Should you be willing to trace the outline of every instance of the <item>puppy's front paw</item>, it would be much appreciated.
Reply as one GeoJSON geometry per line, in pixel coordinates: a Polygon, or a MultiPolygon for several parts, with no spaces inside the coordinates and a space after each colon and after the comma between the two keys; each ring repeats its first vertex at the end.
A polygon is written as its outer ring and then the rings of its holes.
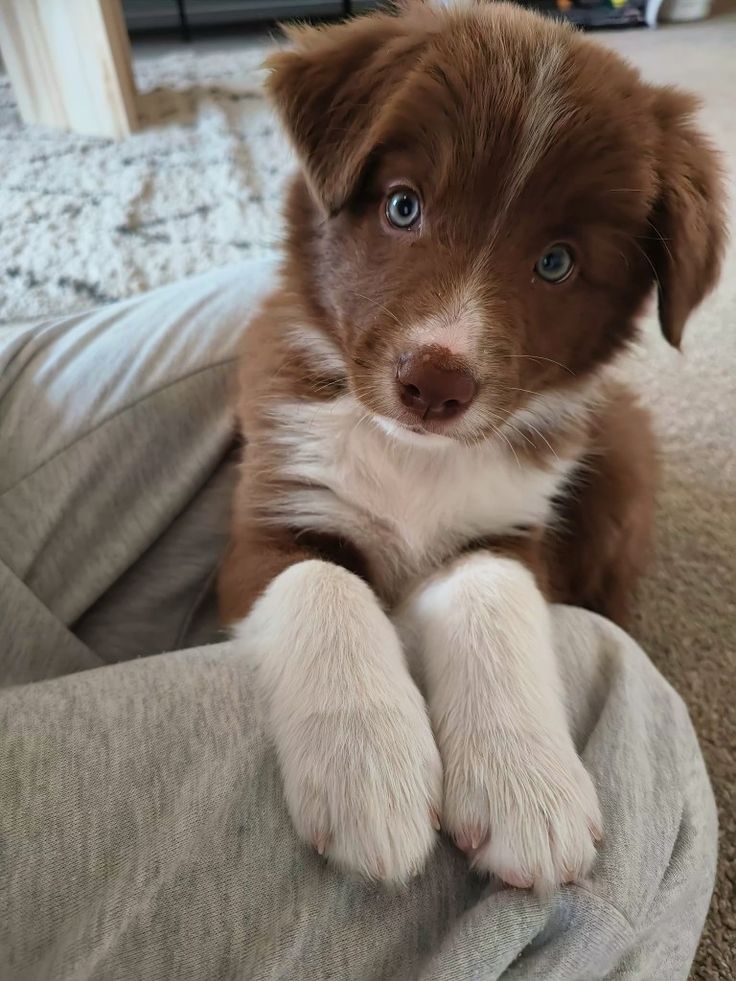
{"type": "Polygon", "coordinates": [[[288,743],[278,745],[288,807],[298,834],[340,865],[375,879],[403,881],[420,870],[436,840],[442,781],[441,761],[421,701],[411,699],[407,704],[367,705],[308,716],[292,725],[288,743]]]}
{"type": "Polygon", "coordinates": [[[562,884],[579,880],[588,874],[595,858],[595,842],[601,837],[601,817],[596,792],[588,774],[572,746],[555,746],[540,736],[539,740],[498,734],[495,740],[484,745],[469,743],[456,759],[449,760],[445,754],[445,790],[444,825],[460,847],[469,853],[475,868],[494,874],[510,885],[547,892],[562,884]]]}
{"type": "Polygon", "coordinates": [[[423,699],[408,672],[397,634],[369,587],[354,574],[318,559],[296,563],[275,578],[236,630],[236,644],[257,671],[282,772],[287,805],[298,833],[321,852],[347,867],[372,878],[403,881],[421,868],[434,842],[442,787],[441,762],[423,699]]]}

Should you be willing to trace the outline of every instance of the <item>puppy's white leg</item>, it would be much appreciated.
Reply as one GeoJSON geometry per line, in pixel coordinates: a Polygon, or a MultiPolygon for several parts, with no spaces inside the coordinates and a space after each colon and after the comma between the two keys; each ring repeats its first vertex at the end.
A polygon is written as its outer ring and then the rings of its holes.
{"type": "Polygon", "coordinates": [[[441,792],[441,764],[424,703],[407,670],[398,635],[367,585],[356,576],[330,563],[314,560],[295,564],[275,578],[236,630],[236,644],[255,666],[267,703],[269,721],[283,776],[287,804],[299,835],[336,861],[369,877],[403,880],[420,869],[434,843],[441,792]]]}
{"type": "Polygon", "coordinates": [[[431,716],[444,767],[443,825],[472,856],[475,865],[516,886],[546,889],[585,876],[595,858],[594,839],[600,835],[601,816],[594,787],[575,750],[568,729],[552,642],[549,609],[531,574],[520,562],[480,552],[460,561],[413,594],[399,612],[396,622],[424,677],[431,716]]]}

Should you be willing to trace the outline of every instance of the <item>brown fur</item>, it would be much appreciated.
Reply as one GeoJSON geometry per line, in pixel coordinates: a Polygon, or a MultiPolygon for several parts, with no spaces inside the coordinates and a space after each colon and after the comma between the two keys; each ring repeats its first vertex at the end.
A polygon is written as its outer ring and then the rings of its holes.
{"type": "MultiPolygon", "coordinates": [[[[537,392],[575,392],[611,362],[636,335],[637,318],[656,283],[663,334],[678,347],[687,317],[716,281],[723,242],[720,177],[716,156],[691,120],[695,104],[689,95],[644,83],[632,67],[568,28],[501,3],[450,11],[416,4],[397,15],[376,14],[335,27],[289,29],[293,48],[271,57],[269,89],[303,163],[287,202],[288,239],[281,288],[265,305],[245,335],[238,416],[249,447],[234,506],[233,545],[219,581],[224,620],[241,618],[275,574],[296,560],[319,553],[358,569],[390,603],[392,597],[373,573],[370,555],[356,556],[350,542],[332,541],[326,549],[269,518],[285,451],[274,443],[270,408],[286,400],[328,400],[348,390],[370,411],[410,424],[408,412],[391,397],[392,368],[405,346],[404,325],[443,310],[478,324],[472,367],[479,389],[476,417],[435,428],[467,442],[496,438],[496,429],[537,392]],[[308,322],[340,348],[346,370],[316,372],[289,342],[289,331],[308,322]],[[418,190],[423,206],[421,230],[401,233],[388,226],[383,211],[386,194],[397,183],[418,190]],[[547,245],[569,242],[577,259],[573,276],[556,286],[543,282],[533,266],[547,245]]],[[[650,537],[655,464],[648,419],[628,393],[615,389],[592,422],[513,437],[516,453],[544,457],[571,443],[581,446],[587,464],[559,507],[563,522],[554,529],[531,529],[522,550],[553,598],[584,605],[624,622],[634,581],[642,569],[650,537]]]]}
{"type": "Polygon", "coordinates": [[[620,389],[596,419],[586,463],[577,480],[560,504],[561,520],[558,527],[545,533],[543,552],[546,560],[550,597],[557,601],[571,603],[600,612],[621,625],[627,624],[634,583],[644,570],[650,551],[657,469],[654,442],[647,414],[625,389],[620,389]]]}

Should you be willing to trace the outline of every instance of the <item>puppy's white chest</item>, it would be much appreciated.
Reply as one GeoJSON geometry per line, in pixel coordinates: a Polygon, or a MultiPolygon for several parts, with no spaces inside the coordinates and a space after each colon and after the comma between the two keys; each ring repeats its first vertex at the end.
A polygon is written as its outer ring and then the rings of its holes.
{"type": "Polygon", "coordinates": [[[361,548],[373,562],[383,566],[390,577],[423,573],[475,538],[506,533],[515,527],[548,521],[551,501],[575,461],[557,460],[538,465],[518,459],[507,446],[489,442],[470,447],[442,437],[391,435],[364,412],[352,398],[346,397],[330,403],[293,406],[279,415],[283,421],[277,437],[285,450],[284,475],[299,484],[286,492],[277,509],[294,526],[343,535],[361,548]]]}

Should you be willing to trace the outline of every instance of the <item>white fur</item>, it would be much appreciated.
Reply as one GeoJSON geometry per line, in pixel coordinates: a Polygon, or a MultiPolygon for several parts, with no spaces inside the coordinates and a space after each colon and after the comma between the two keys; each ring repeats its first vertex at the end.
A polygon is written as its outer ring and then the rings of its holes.
{"type": "Polygon", "coordinates": [[[434,843],[436,822],[441,798],[441,765],[422,697],[408,674],[398,636],[367,585],[354,575],[332,564],[315,560],[294,565],[276,577],[236,630],[236,643],[256,668],[268,710],[268,721],[281,766],[287,804],[298,834],[337,862],[370,877],[401,881],[420,869],[434,843]]]}
{"type": "Polygon", "coordinates": [[[601,819],[595,789],[575,750],[568,729],[552,642],[549,610],[529,571],[514,559],[478,554],[460,561],[415,592],[396,616],[401,636],[421,673],[444,768],[443,826],[474,859],[474,864],[514,885],[546,889],[587,875],[595,855],[593,838],[599,836],[601,819]]]}
{"type": "MultiPolygon", "coordinates": [[[[294,527],[343,534],[366,554],[381,595],[393,605],[420,583],[396,616],[408,650],[425,679],[436,736],[445,769],[444,824],[481,867],[511,883],[546,888],[588,873],[600,817],[593,785],[576,754],[568,732],[551,641],[548,609],[529,572],[512,560],[481,554],[436,575],[436,570],[472,540],[551,520],[551,501],[578,462],[576,456],[535,460],[515,454],[508,441],[520,430],[540,435],[556,426],[584,421],[592,403],[591,391],[576,395],[536,397],[508,423],[508,436],[471,446],[440,435],[416,434],[389,419],[368,413],[351,395],[323,403],[296,401],[273,409],[274,439],[283,449],[284,490],[268,506],[273,517],[294,527]]],[[[433,816],[439,806],[442,767],[421,697],[408,675],[398,635],[368,587],[352,574],[320,560],[300,563],[276,577],[237,631],[239,643],[259,669],[283,776],[287,803],[299,834],[344,865],[373,877],[402,880],[420,868],[433,843],[433,816]]],[[[292,340],[332,372],[342,367],[339,353],[324,336],[299,330],[292,340]]]]}
{"type": "Polygon", "coordinates": [[[454,296],[434,315],[412,326],[407,330],[405,345],[407,352],[426,345],[439,345],[453,355],[473,362],[477,359],[486,329],[486,321],[483,309],[477,298],[475,288],[471,284],[457,289],[454,296]]]}
{"type": "Polygon", "coordinates": [[[515,432],[535,434],[553,433],[571,427],[584,425],[590,418],[592,413],[604,403],[609,377],[607,371],[600,371],[593,379],[571,391],[558,391],[552,390],[532,396],[524,407],[515,412],[502,429],[508,438],[513,438],[515,432]]]}
{"type": "Polygon", "coordinates": [[[551,501],[575,465],[575,458],[553,458],[539,464],[519,459],[504,441],[494,440],[470,446],[448,438],[411,434],[404,429],[404,438],[396,439],[385,419],[377,422],[350,395],[327,403],[291,403],[276,410],[278,426],[274,437],[286,450],[282,475],[302,485],[288,488],[270,505],[275,516],[293,526],[345,535],[371,558],[372,566],[389,596],[398,582],[406,587],[407,577],[426,577],[447,557],[468,542],[486,535],[511,533],[518,525],[545,523],[551,518],[551,501]]]}
{"type": "Polygon", "coordinates": [[[312,327],[300,326],[289,331],[289,342],[292,347],[309,355],[313,366],[326,374],[341,378],[346,375],[346,368],[343,356],[337,344],[322,332],[312,327]]]}
{"type": "Polygon", "coordinates": [[[496,239],[507,217],[509,209],[553,145],[559,134],[579,110],[566,95],[565,69],[566,57],[566,45],[558,43],[553,45],[545,44],[540,50],[536,65],[536,73],[523,97],[520,122],[521,128],[516,145],[516,155],[513,166],[508,169],[511,178],[503,189],[502,202],[492,229],[492,240],[496,239]]]}

